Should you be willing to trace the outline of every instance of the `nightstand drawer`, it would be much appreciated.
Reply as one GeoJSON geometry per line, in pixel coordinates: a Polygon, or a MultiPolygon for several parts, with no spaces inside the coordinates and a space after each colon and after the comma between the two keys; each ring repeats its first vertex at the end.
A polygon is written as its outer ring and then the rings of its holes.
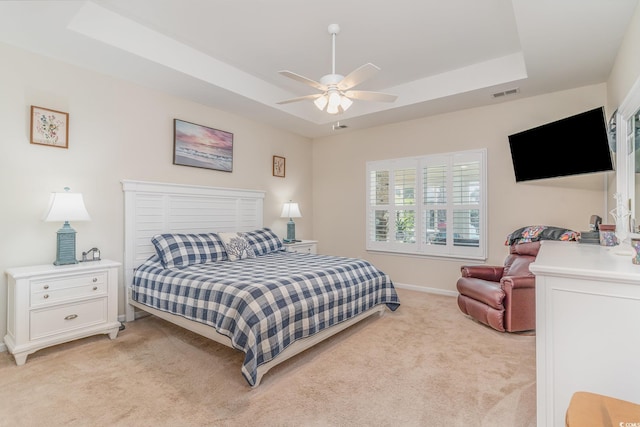
{"type": "Polygon", "coordinates": [[[97,273],[60,277],[50,279],[34,281],[31,284],[30,306],[36,308],[41,306],[59,303],[68,300],[102,295],[106,295],[107,291],[107,276],[106,272],[95,272],[97,273]]]}
{"type": "Polygon", "coordinates": [[[285,243],[284,246],[286,251],[291,252],[313,254],[317,254],[317,241],[307,240],[304,240],[291,243],[285,243]]]}
{"type": "Polygon", "coordinates": [[[32,340],[89,326],[107,322],[107,307],[108,299],[105,297],[71,304],[67,304],[49,309],[34,310],[30,314],[30,339],[32,340]]]}
{"type": "Polygon", "coordinates": [[[33,281],[31,284],[31,293],[57,290],[61,289],[70,288],[93,284],[94,285],[106,283],[106,272],[99,272],[91,274],[86,274],[71,276],[66,276],[49,279],[44,279],[33,281]]]}
{"type": "Polygon", "coordinates": [[[54,304],[71,299],[93,296],[106,295],[107,291],[105,283],[98,283],[70,288],[66,288],[50,291],[36,292],[31,294],[31,307],[38,307],[44,305],[54,304]]]}
{"type": "Polygon", "coordinates": [[[312,252],[313,250],[315,245],[299,245],[293,247],[287,248],[287,251],[291,252],[302,253],[314,253],[312,252]]]}

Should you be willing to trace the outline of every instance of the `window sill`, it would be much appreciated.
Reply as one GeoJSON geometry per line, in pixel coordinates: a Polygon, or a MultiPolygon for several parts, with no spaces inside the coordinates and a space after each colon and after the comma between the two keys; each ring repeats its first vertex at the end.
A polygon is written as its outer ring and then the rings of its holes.
{"type": "Polygon", "coordinates": [[[435,254],[419,252],[412,252],[398,251],[375,249],[366,249],[367,252],[387,255],[407,257],[448,261],[458,261],[463,260],[476,261],[487,261],[487,256],[475,256],[459,254],[435,254]]]}

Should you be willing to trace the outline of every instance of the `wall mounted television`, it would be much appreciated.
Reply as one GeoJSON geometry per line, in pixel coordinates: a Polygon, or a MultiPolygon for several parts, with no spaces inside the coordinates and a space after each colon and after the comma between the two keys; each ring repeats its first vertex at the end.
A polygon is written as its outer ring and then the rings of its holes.
{"type": "Polygon", "coordinates": [[[606,121],[603,107],[601,107],[518,133],[508,136],[516,182],[519,182],[613,170],[613,163],[607,135],[606,121]]]}

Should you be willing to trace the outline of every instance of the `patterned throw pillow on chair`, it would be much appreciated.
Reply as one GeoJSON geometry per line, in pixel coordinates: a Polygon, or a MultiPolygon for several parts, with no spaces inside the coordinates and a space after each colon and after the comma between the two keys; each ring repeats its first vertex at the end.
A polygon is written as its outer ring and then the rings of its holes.
{"type": "Polygon", "coordinates": [[[225,247],[228,259],[231,261],[248,258],[255,258],[256,255],[252,246],[248,240],[243,237],[243,233],[233,232],[222,232],[218,234],[225,247]]]}
{"type": "Polygon", "coordinates": [[[522,227],[508,235],[505,244],[507,246],[514,244],[533,242],[544,240],[577,241],[578,239],[578,233],[572,230],[559,227],[540,225],[522,227]]]}

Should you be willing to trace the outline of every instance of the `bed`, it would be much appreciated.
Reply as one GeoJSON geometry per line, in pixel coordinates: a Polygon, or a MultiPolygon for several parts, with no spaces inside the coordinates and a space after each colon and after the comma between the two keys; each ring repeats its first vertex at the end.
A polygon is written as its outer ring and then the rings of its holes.
{"type": "Polygon", "coordinates": [[[122,181],[125,198],[125,279],[127,286],[127,322],[135,319],[136,309],[152,314],[242,352],[246,355],[240,371],[250,386],[257,387],[265,373],[274,366],[373,314],[382,314],[386,309],[395,310],[399,305],[398,297],[388,276],[364,260],[284,251],[279,238],[262,224],[264,192],[256,191],[133,181],[122,181]],[[251,250],[237,252],[229,242],[251,244],[251,250]]]}

